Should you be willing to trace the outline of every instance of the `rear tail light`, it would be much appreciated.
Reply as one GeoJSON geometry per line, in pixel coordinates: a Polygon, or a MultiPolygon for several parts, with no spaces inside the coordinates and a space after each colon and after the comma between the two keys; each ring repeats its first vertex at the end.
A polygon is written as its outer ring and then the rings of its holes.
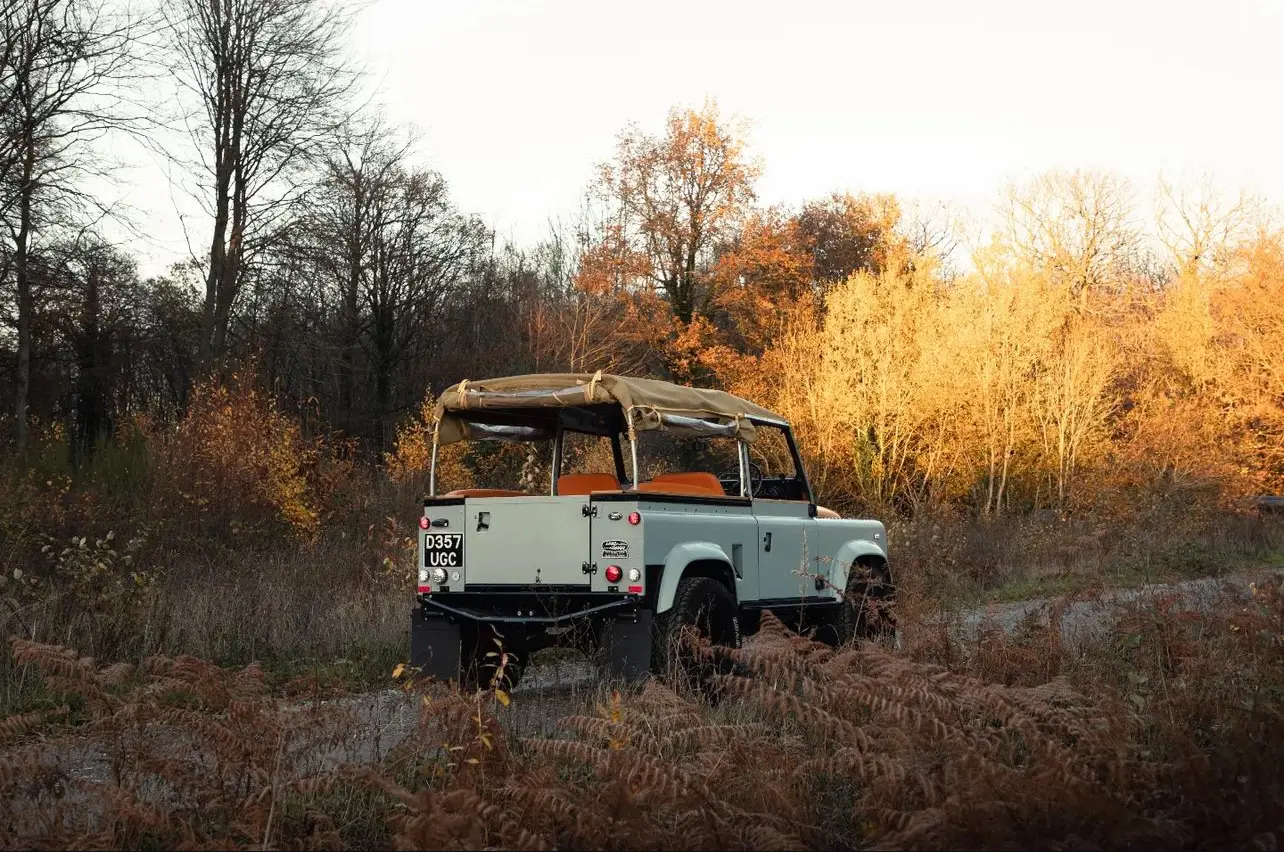
{"type": "Polygon", "coordinates": [[[418,523],[421,530],[425,530],[429,529],[430,523],[430,519],[426,516],[421,516],[418,523]]]}
{"type": "Polygon", "coordinates": [[[641,518],[640,513],[636,511],[629,513],[628,519],[628,523],[632,525],[636,525],[640,524],[641,518]]]}
{"type": "Polygon", "coordinates": [[[618,583],[622,577],[622,571],[620,567],[616,565],[610,565],[605,570],[605,576],[608,582],[613,583],[618,583]]]}
{"type": "Polygon", "coordinates": [[[641,581],[641,571],[636,568],[630,568],[628,574],[630,582],[634,582],[635,583],[641,581]]]}

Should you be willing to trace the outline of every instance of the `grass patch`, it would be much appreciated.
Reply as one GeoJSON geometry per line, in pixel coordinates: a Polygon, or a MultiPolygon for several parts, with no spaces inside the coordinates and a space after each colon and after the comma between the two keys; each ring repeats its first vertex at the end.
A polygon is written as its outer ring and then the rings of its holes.
{"type": "Polygon", "coordinates": [[[323,691],[342,692],[372,690],[390,685],[393,671],[397,664],[405,662],[408,654],[408,641],[394,644],[366,644],[353,647],[346,656],[334,658],[268,658],[262,662],[270,683],[277,686],[309,684],[323,691]]]}
{"type": "Polygon", "coordinates": [[[1171,584],[1200,579],[1222,577],[1256,570],[1284,567],[1284,555],[1278,551],[1266,551],[1257,558],[1237,555],[1225,560],[1197,560],[1177,563],[1158,570],[1126,565],[1097,575],[1085,573],[1065,573],[1023,576],[995,588],[981,590],[970,600],[961,600],[965,604],[1011,603],[1036,599],[1050,599],[1095,590],[1112,590],[1131,589],[1154,584],[1171,584]]]}
{"type": "Polygon", "coordinates": [[[1093,589],[1115,589],[1225,575],[1284,563],[1284,518],[1232,515],[1204,517],[1162,513],[1135,517],[1130,522],[1108,525],[1091,519],[1067,520],[1032,516],[984,520],[929,516],[889,524],[890,549],[899,584],[923,599],[937,601],[952,609],[1078,593],[1093,589]]]}

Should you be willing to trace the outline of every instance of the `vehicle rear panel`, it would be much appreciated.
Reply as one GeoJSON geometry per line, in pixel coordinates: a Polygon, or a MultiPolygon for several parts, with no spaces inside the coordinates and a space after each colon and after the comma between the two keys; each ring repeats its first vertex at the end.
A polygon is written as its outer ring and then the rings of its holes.
{"type": "Polygon", "coordinates": [[[543,495],[527,497],[468,498],[458,504],[426,506],[425,515],[433,519],[428,529],[420,532],[419,564],[427,573],[440,566],[448,572],[446,583],[430,583],[432,592],[457,592],[554,586],[573,591],[649,594],[647,564],[662,562],[673,547],[687,541],[717,543],[734,564],[739,596],[753,599],[758,594],[758,564],[754,518],[748,505],[676,501],[639,495],[612,495],[600,497],[543,495]],[[452,556],[455,535],[462,538],[462,557],[452,556]],[[611,582],[607,570],[614,565],[620,569],[620,579],[611,582]]]}
{"type": "Polygon", "coordinates": [[[467,498],[465,505],[464,530],[465,563],[468,585],[545,585],[590,587],[590,575],[584,571],[584,563],[589,561],[590,519],[583,509],[589,502],[582,496],[538,497],[467,498]]]}
{"type": "Polygon", "coordinates": [[[461,590],[466,580],[462,551],[465,507],[462,499],[430,503],[425,506],[418,535],[417,565],[419,591],[441,591],[445,589],[461,590]],[[437,567],[445,571],[445,580],[433,580],[432,573],[437,567]]]}

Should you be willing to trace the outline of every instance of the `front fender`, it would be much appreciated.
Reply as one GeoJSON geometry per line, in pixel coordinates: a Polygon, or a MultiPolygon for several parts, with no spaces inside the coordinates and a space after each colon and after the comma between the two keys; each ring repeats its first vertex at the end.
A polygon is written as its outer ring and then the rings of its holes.
{"type": "Polygon", "coordinates": [[[831,581],[838,590],[845,590],[851,566],[863,557],[875,556],[887,561],[887,554],[884,548],[877,543],[867,539],[856,539],[845,542],[836,552],[832,566],[832,572],[831,581]]]}
{"type": "MultiPolygon", "coordinates": [[[[730,575],[735,576],[731,560],[720,545],[710,542],[687,542],[674,546],[666,556],[656,599],[656,614],[662,613],[672,608],[677,588],[686,567],[695,562],[705,561],[723,563],[730,575]]],[[[738,598],[734,585],[731,592],[738,598]]]]}

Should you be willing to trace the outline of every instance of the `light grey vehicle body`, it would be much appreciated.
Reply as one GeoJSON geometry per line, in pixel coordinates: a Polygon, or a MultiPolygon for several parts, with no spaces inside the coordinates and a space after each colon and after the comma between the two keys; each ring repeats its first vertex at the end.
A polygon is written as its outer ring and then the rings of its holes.
{"type": "Polygon", "coordinates": [[[511,685],[529,653],[556,644],[578,645],[596,656],[609,674],[637,677],[664,667],[668,644],[687,623],[717,644],[734,646],[758,628],[762,613],[769,610],[796,629],[818,627],[821,636],[837,643],[893,625],[886,528],[879,521],[843,519],[815,503],[790,426],[782,417],[727,393],[602,374],[544,374],[462,383],[443,393],[435,415],[432,482],[420,521],[418,602],[412,614],[411,663],[430,676],[474,681],[495,673],[497,643],[509,652],[502,674],[511,685]],[[550,441],[551,469],[546,494],[479,488],[436,494],[438,447],[459,440],[550,441]],[[661,435],[719,445],[729,465],[717,473],[692,467],[651,475],[640,463],[639,445],[661,435]],[[615,470],[563,472],[564,451],[571,435],[609,442],[615,470]],[[780,474],[767,477],[753,454],[768,444],[780,474]]]}

